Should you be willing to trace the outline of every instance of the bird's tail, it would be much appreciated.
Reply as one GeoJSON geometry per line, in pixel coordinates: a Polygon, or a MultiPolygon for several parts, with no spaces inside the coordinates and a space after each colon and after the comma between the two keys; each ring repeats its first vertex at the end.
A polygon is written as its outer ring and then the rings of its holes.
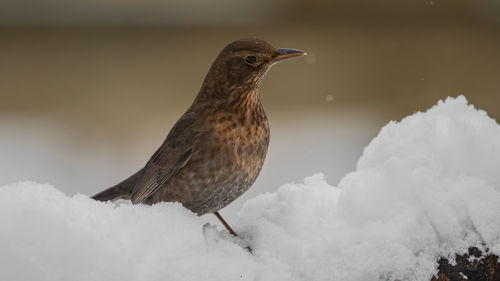
{"type": "Polygon", "coordinates": [[[119,199],[123,199],[130,200],[130,195],[139,175],[142,170],[140,170],[125,180],[116,185],[105,190],[90,197],[95,200],[102,201],[114,201],[119,199]]]}

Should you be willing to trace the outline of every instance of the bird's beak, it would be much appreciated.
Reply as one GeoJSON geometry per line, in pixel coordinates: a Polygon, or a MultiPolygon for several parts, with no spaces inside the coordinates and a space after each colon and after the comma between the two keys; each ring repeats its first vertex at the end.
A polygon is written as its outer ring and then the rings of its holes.
{"type": "Polygon", "coordinates": [[[286,59],[292,58],[295,57],[307,55],[308,54],[300,50],[294,49],[287,49],[281,48],[283,49],[276,49],[276,55],[272,60],[273,63],[286,59]]]}

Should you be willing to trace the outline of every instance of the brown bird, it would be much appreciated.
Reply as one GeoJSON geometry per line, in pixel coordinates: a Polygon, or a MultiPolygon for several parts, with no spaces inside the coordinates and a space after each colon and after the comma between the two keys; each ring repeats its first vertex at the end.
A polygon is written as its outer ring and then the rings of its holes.
{"type": "Polygon", "coordinates": [[[305,55],[303,51],[292,49],[276,49],[266,42],[258,39],[242,39],[227,45],[216,58],[204,80],[201,88],[192,105],[176,123],[163,143],[143,168],[122,182],[91,197],[101,201],[121,199],[131,200],[133,204],[149,204],[176,201],[199,215],[214,213],[232,235],[236,235],[218,212],[249,189],[256,179],[262,167],[267,152],[270,136],[268,121],[260,101],[258,87],[265,74],[275,63],[284,59],[305,55]]]}

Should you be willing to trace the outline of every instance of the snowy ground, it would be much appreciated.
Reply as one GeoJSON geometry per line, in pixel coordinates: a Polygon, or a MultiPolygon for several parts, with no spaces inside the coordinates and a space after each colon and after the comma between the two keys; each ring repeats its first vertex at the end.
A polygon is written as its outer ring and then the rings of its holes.
{"type": "Polygon", "coordinates": [[[400,121],[388,124],[366,148],[354,172],[347,174],[336,187],[329,185],[321,174],[306,178],[303,183],[283,185],[277,192],[261,195],[246,202],[234,226],[254,249],[253,256],[221,232],[205,225],[206,218],[198,217],[178,204],[169,203],[147,206],[118,205],[96,202],[83,195],[69,197],[51,186],[27,182],[0,187],[0,280],[309,280],[429,280],[435,271],[437,258],[464,251],[470,246],[489,248],[495,253],[500,253],[500,126],[484,112],[469,105],[464,97],[447,99],[424,113],[417,113],[400,121]]]}

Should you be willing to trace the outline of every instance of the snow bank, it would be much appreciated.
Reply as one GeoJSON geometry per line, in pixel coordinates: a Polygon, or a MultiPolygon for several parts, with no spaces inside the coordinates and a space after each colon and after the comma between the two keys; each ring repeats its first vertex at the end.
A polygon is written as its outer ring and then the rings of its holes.
{"type": "Polygon", "coordinates": [[[212,227],[203,227],[204,219],[196,216],[178,204],[168,203],[151,206],[118,205],[96,202],[80,194],[70,198],[50,186],[33,183],[19,183],[0,188],[0,280],[301,280],[429,280],[436,269],[438,257],[465,251],[469,246],[488,247],[496,254],[500,252],[500,126],[483,112],[469,105],[464,97],[446,99],[424,113],[417,113],[398,122],[390,122],[367,147],[358,163],[356,171],[346,175],[336,187],[328,185],[321,174],[306,178],[303,184],[286,184],[275,193],[265,194],[248,201],[242,209],[235,227],[253,247],[253,256],[212,227]]]}

